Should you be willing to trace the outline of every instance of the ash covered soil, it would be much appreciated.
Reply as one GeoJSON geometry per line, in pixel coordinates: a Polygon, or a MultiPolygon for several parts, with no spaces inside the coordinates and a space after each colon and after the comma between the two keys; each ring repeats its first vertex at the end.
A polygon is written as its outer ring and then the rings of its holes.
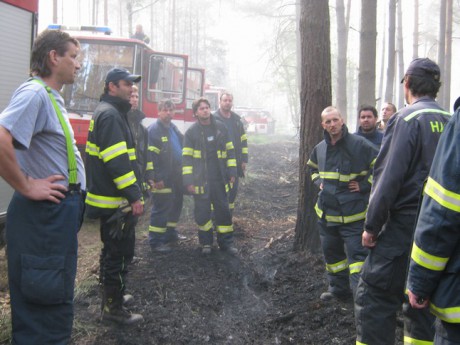
{"type": "Polygon", "coordinates": [[[132,311],[143,315],[145,321],[139,325],[122,327],[100,321],[100,297],[97,282],[99,243],[97,223],[86,222],[80,233],[80,253],[75,304],[76,311],[72,344],[122,345],[137,344],[355,344],[355,335],[352,302],[320,302],[319,295],[327,288],[322,257],[293,251],[298,191],[298,141],[292,138],[265,144],[250,144],[250,159],[247,176],[241,183],[234,219],[235,238],[239,253],[234,257],[215,248],[209,257],[203,257],[200,253],[192,210],[193,200],[187,196],[178,231],[188,237],[169,254],[152,254],[147,242],[147,234],[149,211],[140,221],[137,231],[136,255],[140,260],[131,265],[126,290],[135,297],[135,303],[130,307],[132,311]]]}

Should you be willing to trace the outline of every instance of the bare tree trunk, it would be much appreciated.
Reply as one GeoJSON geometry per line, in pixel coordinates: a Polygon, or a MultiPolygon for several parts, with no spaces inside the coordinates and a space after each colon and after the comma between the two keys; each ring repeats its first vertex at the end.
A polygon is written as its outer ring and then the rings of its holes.
{"type": "Polygon", "coordinates": [[[379,75],[378,96],[378,101],[377,110],[381,109],[382,105],[386,100],[381,98],[384,97],[383,92],[384,77],[385,69],[385,56],[386,46],[387,18],[386,12],[384,9],[383,18],[383,24],[381,32],[382,32],[382,47],[380,56],[381,62],[379,75]]]}
{"type": "MultiPolygon", "coordinates": [[[[397,7],[397,12],[398,24],[397,28],[398,50],[398,68],[397,79],[401,78],[405,74],[404,61],[404,56],[403,35],[402,4],[402,0],[398,0],[397,7]]],[[[396,91],[398,101],[397,104],[398,109],[404,107],[404,95],[403,90],[400,86],[396,91]]],[[[395,85],[396,84],[400,85],[396,81],[395,85]]]]}
{"type": "Polygon", "coordinates": [[[414,22],[413,41],[413,53],[412,57],[413,59],[418,58],[419,35],[419,0],[414,0],[414,18],[413,24],[414,22]]]}
{"type": "MultiPolygon", "coordinates": [[[[440,5],[439,34],[438,41],[439,39],[438,48],[438,64],[441,72],[441,76],[445,76],[445,63],[446,41],[446,14],[447,0],[441,0],[440,5]]],[[[439,90],[438,96],[438,100],[441,106],[446,107],[444,100],[445,94],[448,90],[443,86],[439,90]]]]}
{"type": "Polygon", "coordinates": [[[171,21],[171,52],[174,53],[175,51],[175,40],[176,22],[176,0],[171,0],[172,2],[171,21]]]}
{"type": "Polygon", "coordinates": [[[396,0],[389,0],[389,11],[388,34],[388,52],[387,71],[386,78],[385,101],[394,102],[393,97],[394,74],[395,66],[395,24],[396,4],[396,0]]]}
{"type": "Polygon", "coordinates": [[[332,99],[331,82],[330,26],[328,1],[301,0],[301,17],[300,24],[302,63],[301,114],[300,142],[299,157],[299,197],[294,248],[298,250],[307,249],[313,252],[319,252],[319,236],[316,225],[317,221],[314,206],[318,190],[311,181],[306,164],[310,154],[315,145],[320,141],[322,136],[320,114],[325,107],[331,104],[332,99]]]}
{"type": "MultiPolygon", "coordinates": [[[[341,112],[346,122],[347,112],[347,65],[348,29],[346,15],[349,17],[349,12],[346,14],[343,0],[336,0],[337,35],[338,42],[337,65],[337,72],[336,105],[341,112]]],[[[348,0],[348,7],[352,1],[348,0]]]]}
{"type": "Polygon", "coordinates": [[[443,81],[443,85],[444,93],[443,104],[445,109],[449,109],[450,105],[451,76],[452,47],[452,31],[453,9],[453,0],[447,0],[446,13],[446,20],[445,43],[445,67],[443,81]]]}
{"type": "Polygon", "coordinates": [[[108,0],[104,0],[104,26],[108,26],[108,0]]]}
{"type": "MultiPolygon", "coordinates": [[[[301,37],[300,28],[301,10],[301,6],[299,2],[296,2],[296,58],[296,65],[297,63],[296,70],[297,70],[296,77],[297,92],[300,96],[301,86],[301,37]]],[[[294,125],[296,129],[299,125],[299,121],[297,121],[300,117],[298,113],[296,116],[297,119],[293,119],[293,124],[295,120],[296,121],[294,125]]]]}
{"type": "Polygon", "coordinates": [[[377,39],[376,23],[375,19],[377,15],[377,0],[362,0],[361,7],[361,21],[360,44],[359,76],[358,85],[358,107],[363,104],[367,104],[374,105],[376,100],[375,91],[376,65],[376,37],[377,39]]]}
{"type": "Polygon", "coordinates": [[[58,0],[53,0],[53,23],[58,23],[58,14],[57,16],[58,8],[58,0]]]}

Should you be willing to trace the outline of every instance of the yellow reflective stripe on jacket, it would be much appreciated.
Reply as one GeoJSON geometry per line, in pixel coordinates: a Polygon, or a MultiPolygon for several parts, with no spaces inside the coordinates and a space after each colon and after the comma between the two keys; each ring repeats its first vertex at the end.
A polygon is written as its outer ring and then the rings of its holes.
{"type": "Polygon", "coordinates": [[[248,154],[248,148],[247,147],[243,147],[242,149],[242,153],[244,154],[248,154]]]}
{"type": "Polygon", "coordinates": [[[162,138],[161,136],[161,141],[164,142],[168,142],[168,137],[167,136],[163,136],[162,138]]]}
{"type": "Polygon", "coordinates": [[[222,157],[222,151],[221,150],[217,150],[217,156],[220,160],[222,157]]]}
{"type": "Polygon", "coordinates": [[[443,110],[437,109],[421,109],[412,113],[403,119],[407,122],[411,120],[413,118],[417,116],[422,113],[436,113],[448,116],[451,116],[452,114],[443,110]]]}
{"type": "Polygon", "coordinates": [[[455,212],[460,212],[460,194],[450,191],[442,187],[440,184],[430,177],[429,177],[426,184],[424,192],[432,198],[442,206],[446,208],[455,212]]]}
{"type": "Polygon", "coordinates": [[[188,147],[184,147],[182,151],[183,155],[185,156],[185,155],[189,156],[193,156],[194,151],[193,148],[188,147]]]}
{"type": "Polygon", "coordinates": [[[371,163],[370,166],[371,168],[375,165],[376,159],[377,158],[374,158],[371,163]]]}
{"type": "Polygon", "coordinates": [[[349,182],[359,176],[365,176],[367,175],[369,171],[368,170],[364,170],[358,173],[354,173],[347,175],[340,174],[339,172],[326,172],[320,171],[319,173],[321,178],[326,179],[334,180],[338,180],[341,182],[349,182]]]}
{"type": "Polygon", "coordinates": [[[86,144],[86,147],[85,152],[92,156],[97,156],[95,157],[101,158],[99,152],[99,148],[96,146],[97,145],[88,141],[86,144]]]}
{"type": "Polygon", "coordinates": [[[326,264],[326,270],[329,272],[334,274],[342,271],[347,269],[348,267],[347,259],[345,259],[341,261],[333,264],[326,264]]]}
{"type": "Polygon", "coordinates": [[[311,177],[313,181],[320,177],[319,173],[313,173],[311,176],[311,177]]]}
{"type": "Polygon", "coordinates": [[[441,320],[451,323],[460,323],[460,307],[455,307],[441,308],[436,306],[432,303],[430,303],[430,311],[441,320]]]}
{"type": "Polygon", "coordinates": [[[356,341],[356,345],[368,345],[368,344],[360,342],[357,340],[356,341]]]}
{"type": "Polygon", "coordinates": [[[237,163],[236,164],[236,159],[228,159],[227,162],[227,167],[236,167],[237,163]]]}
{"type": "Polygon", "coordinates": [[[165,194],[172,193],[172,189],[171,188],[167,188],[159,189],[154,188],[152,192],[158,194],[165,194]]]}
{"type": "Polygon", "coordinates": [[[443,271],[445,268],[449,259],[448,257],[438,257],[430,254],[424,251],[416,245],[414,241],[411,254],[411,258],[419,265],[433,271],[443,271]]]}
{"type": "Polygon", "coordinates": [[[148,162],[146,166],[146,170],[154,170],[153,162],[148,162]]]}
{"type": "Polygon", "coordinates": [[[126,199],[122,197],[111,197],[98,195],[88,192],[86,198],[86,203],[89,205],[100,208],[107,208],[114,209],[119,207],[123,205],[127,205],[128,203],[127,199],[126,199]]]}
{"type": "Polygon", "coordinates": [[[151,226],[150,224],[149,228],[149,232],[161,233],[162,234],[166,232],[167,228],[165,227],[161,227],[151,226]]]}
{"type": "Polygon", "coordinates": [[[160,154],[161,151],[160,148],[157,147],[152,145],[153,146],[148,146],[148,150],[157,154],[160,154]]]}
{"type": "Polygon", "coordinates": [[[358,261],[360,262],[356,262],[349,265],[350,273],[351,274],[355,274],[360,273],[361,270],[364,263],[364,261],[358,261]]]}
{"type": "Polygon", "coordinates": [[[229,150],[234,149],[234,146],[232,141],[230,141],[226,143],[226,150],[229,150]]]}
{"type": "Polygon", "coordinates": [[[195,194],[204,194],[204,187],[202,186],[195,186],[195,194]]]}
{"type": "Polygon", "coordinates": [[[244,134],[242,134],[241,137],[241,141],[247,141],[247,137],[246,133],[244,134]]]}
{"type": "Polygon", "coordinates": [[[128,149],[129,159],[132,160],[136,160],[136,153],[134,148],[130,149],[128,149]]]}
{"type": "Polygon", "coordinates": [[[105,163],[119,156],[128,152],[127,149],[127,145],[125,141],[122,141],[103,150],[100,154],[102,158],[105,163]]]}
{"type": "Polygon", "coordinates": [[[203,231],[210,231],[212,228],[213,224],[211,220],[209,221],[205,224],[201,226],[199,224],[199,229],[203,231]]]}
{"type": "Polygon", "coordinates": [[[222,225],[218,225],[216,228],[217,232],[222,234],[227,233],[233,232],[233,226],[231,225],[226,226],[222,225]]]}
{"type": "Polygon", "coordinates": [[[307,163],[307,165],[313,168],[316,168],[317,170],[318,166],[316,163],[309,159],[307,163]]]}
{"type": "MultiPolygon", "coordinates": [[[[367,210],[357,214],[346,216],[340,216],[328,215],[326,214],[325,218],[327,222],[331,222],[347,224],[350,223],[365,219],[366,214],[367,210]]],[[[315,210],[317,214],[318,218],[322,219],[323,217],[323,212],[319,207],[317,203],[315,206],[315,210]]]]}
{"type": "Polygon", "coordinates": [[[404,345],[433,345],[433,341],[420,340],[418,339],[412,338],[408,336],[404,336],[404,345]]]}
{"type": "Polygon", "coordinates": [[[125,188],[133,184],[137,181],[136,177],[133,171],[130,171],[130,172],[113,180],[118,190],[119,189],[120,190],[125,188]]]}
{"type": "Polygon", "coordinates": [[[185,175],[192,174],[193,172],[193,166],[183,166],[182,171],[183,175],[185,175]]]}
{"type": "Polygon", "coordinates": [[[175,228],[177,226],[177,222],[167,222],[167,227],[175,228]]]}
{"type": "Polygon", "coordinates": [[[201,154],[201,150],[194,150],[193,153],[193,158],[198,159],[200,159],[202,155],[201,154]]]}

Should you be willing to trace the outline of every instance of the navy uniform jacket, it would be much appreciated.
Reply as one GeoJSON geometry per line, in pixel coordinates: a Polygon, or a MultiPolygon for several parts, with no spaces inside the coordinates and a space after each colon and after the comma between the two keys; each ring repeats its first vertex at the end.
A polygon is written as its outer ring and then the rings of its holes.
{"type": "Polygon", "coordinates": [[[459,311],[460,307],[460,159],[460,110],[457,110],[450,122],[446,126],[445,131],[439,142],[425,189],[420,214],[415,233],[408,279],[408,288],[418,296],[431,298],[430,309],[441,320],[452,323],[460,323],[459,311]]]}
{"type": "MultiPolygon", "coordinates": [[[[186,188],[189,185],[195,185],[195,194],[205,194],[209,192],[207,187],[209,179],[206,164],[207,164],[206,149],[207,143],[203,127],[197,120],[186,132],[184,137],[183,160],[182,168],[183,178],[183,183],[186,188]]],[[[211,115],[211,126],[214,130],[217,147],[217,155],[219,163],[219,169],[223,181],[228,181],[230,177],[236,177],[237,171],[234,147],[232,141],[229,139],[227,130],[224,124],[215,120],[214,116],[211,115]]]]}
{"type": "MultiPolygon", "coordinates": [[[[427,177],[430,169],[437,144],[446,124],[451,114],[443,110],[433,98],[425,96],[417,100],[413,104],[402,109],[390,119],[377,160],[374,167],[374,177],[365,224],[366,231],[376,235],[380,233],[390,214],[416,215],[424,181],[427,177]]],[[[412,239],[413,229],[409,229],[403,234],[392,234],[394,246],[406,251],[412,239]]]]}
{"type": "Polygon", "coordinates": [[[373,164],[378,151],[374,146],[365,139],[356,135],[348,133],[347,127],[343,124],[342,137],[335,145],[331,145],[329,133],[324,131],[324,139],[314,148],[307,164],[310,169],[312,179],[318,186],[323,183],[323,189],[319,192],[318,199],[315,209],[317,214],[320,219],[324,218],[330,226],[364,220],[371,186],[373,164]],[[360,192],[351,192],[348,187],[349,181],[358,181],[360,188],[360,192]]]}
{"type": "Polygon", "coordinates": [[[86,149],[86,169],[88,193],[86,199],[88,217],[95,218],[112,214],[121,206],[143,199],[139,183],[140,173],[136,158],[135,142],[130,130],[127,119],[127,114],[131,106],[129,102],[109,95],[103,95],[100,102],[95,111],[90,124],[86,149]]]}

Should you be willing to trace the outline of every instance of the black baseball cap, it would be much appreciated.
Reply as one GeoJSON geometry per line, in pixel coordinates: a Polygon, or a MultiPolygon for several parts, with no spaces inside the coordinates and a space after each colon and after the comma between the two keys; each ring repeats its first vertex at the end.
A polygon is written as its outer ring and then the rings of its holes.
{"type": "Polygon", "coordinates": [[[141,80],[141,76],[139,75],[130,74],[130,72],[124,69],[116,68],[112,68],[108,73],[106,77],[105,83],[107,84],[110,82],[115,82],[120,80],[124,80],[129,81],[135,83],[139,82],[141,80]]]}
{"type": "MultiPolygon", "coordinates": [[[[440,82],[440,69],[438,65],[433,61],[427,58],[415,58],[410,64],[406,71],[405,75],[411,75],[429,79],[433,79],[436,81],[440,82]]],[[[404,77],[401,81],[403,84],[404,77]]]]}

